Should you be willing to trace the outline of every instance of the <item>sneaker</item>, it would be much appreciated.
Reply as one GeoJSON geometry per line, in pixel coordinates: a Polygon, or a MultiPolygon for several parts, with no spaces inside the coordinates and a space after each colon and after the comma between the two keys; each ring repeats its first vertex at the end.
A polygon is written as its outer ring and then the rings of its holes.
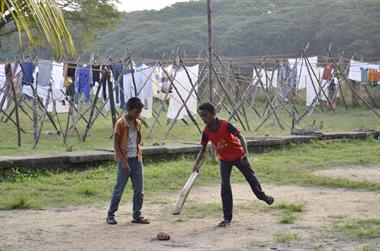
{"type": "Polygon", "coordinates": [[[117,223],[117,222],[113,216],[108,216],[106,219],[107,224],[114,225],[118,224],[117,223]]]}
{"type": "Polygon", "coordinates": [[[266,200],[265,201],[268,205],[272,205],[274,202],[274,198],[271,196],[267,196],[266,200]]]}
{"type": "Polygon", "coordinates": [[[141,224],[150,224],[150,221],[147,219],[141,216],[137,218],[135,218],[131,221],[132,223],[141,224]]]}
{"type": "Polygon", "coordinates": [[[217,226],[222,228],[225,227],[229,226],[231,222],[226,220],[222,220],[217,226]]]}

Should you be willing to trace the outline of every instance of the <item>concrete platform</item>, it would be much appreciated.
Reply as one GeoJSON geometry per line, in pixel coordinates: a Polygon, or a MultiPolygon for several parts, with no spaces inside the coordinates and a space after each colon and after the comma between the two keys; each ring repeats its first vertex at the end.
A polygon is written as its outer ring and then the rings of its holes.
{"type": "MultiPolygon", "coordinates": [[[[81,169],[111,161],[113,161],[113,149],[97,149],[99,150],[87,151],[68,152],[49,154],[36,154],[25,156],[0,156],[0,172],[9,169],[16,167],[28,169],[44,169],[42,168],[70,170],[71,169],[81,169]]],[[[288,136],[270,137],[254,139],[247,139],[248,148],[253,152],[258,153],[278,149],[290,144],[299,144],[308,143],[314,140],[331,140],[354,139],[365,139],[369,137],[379,138],[380,131],[370,131],[368,132],[346,132],[330,134],[313,135],[305,136],[288,136]]],[[[183,144],[178,144],[143,147],[143,155],[145,159],[150,158],[156,158],[174,156],[184,154],[195,154],[200,151],[201,145],[194,143],[185,143],[183,144]]]]}

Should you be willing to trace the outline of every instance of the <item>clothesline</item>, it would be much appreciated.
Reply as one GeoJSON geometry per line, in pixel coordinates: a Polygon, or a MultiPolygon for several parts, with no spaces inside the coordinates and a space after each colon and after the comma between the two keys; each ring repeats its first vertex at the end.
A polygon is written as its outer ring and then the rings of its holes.
{"type": "MultiPolygon", "coordinates": [[[[234,57],[221,57],[224,61],[228,61],[231,63],[237,63],[235,64],[244,63],[254,63],[261,64],[263,58],[271,60],[275,59],[276,60],[285,60],[299,55],[295,54],[285,54],[281,55],[256,56],[234,57]]],[[[109,59],[105,59],[97,62],[81,61],[72,61],[66,60],[62,61],[63,63],[80,65],[87,64],[85,65],[95,66],[104,65],[109,66],[121,64],[125,64],[126,60],[115,60],[113,59],[110,63],[109,59]]],[[[207,63],[207,58],[183,58],[183,61],[187,62],[203,64],[201,63],[207,63]]],[[[333,58],[325,56],[318,56],[319,60],[318,65],[324,66],[330,63],[328,62],[322,62],[330,59],[334,59],[336,60],[341,58],[337,57],[333,57],[333,58]]],[[[18,59],[5,61],[1,60],[3,64],[9,63],[13,63],[23,61],[33,61],[37,59],[26,58],[28,59],[18,59]]],[[[136,57],[136,61],[145,62],[146,64],[153,63],[157,62],[157,59],[137,58],[136,57]]],[[[367,63],[374,63],[372,64],[380,63],[380,57],[365,57],[373,60],[367,63]]],[[[343,61],[345,63],[351,61],[348,58],[344,58],[343,61]]]]}

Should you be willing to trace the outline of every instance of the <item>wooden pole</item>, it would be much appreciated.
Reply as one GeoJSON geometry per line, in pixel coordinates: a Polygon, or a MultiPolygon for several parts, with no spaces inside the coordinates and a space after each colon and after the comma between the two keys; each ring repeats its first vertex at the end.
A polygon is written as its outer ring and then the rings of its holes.
{"type": "MultiPolygon", "coordinates": [[[[54,127],[56,131],[60,131],[59,130],[55,123],[53,118],[50,113],[47,113],[48,118],[54,127]]],[[[44,105],[40,97],[37,94],[37,100],[40,106],[41,110],[44,110],[44,105]]],[[[26,72],[22,65],[18,60],[16,63],[16,64],[19,63],[21,68],[22,73],[25,74],[26,74],[26,72]]],[[[34,85],[30,85],[33,91],[33,89],[36,89],[32,86],[34,85]]]]}
{"type": "MultiPolygon", "coordinates": [[[[171,83],[175,91],[177,92],[178,96],[183,104],[184,104],[186,110],[189,116],[189,117],[197,128],[200,133],[202,133],[202,131],[198,125],[196,121],[191,112],[187,106],[185,101],[182,96],[179,92],[177,88],[174,83],[174,81],[167,71],[166,72],[165,68],[161,68],[163,69],[163,71],[171,83]]],[[[170,131],[168,129],[167,135],[170,131]]]]}
{"type": "MultiPolygon", "coordinates": [[[[81,137],[81,142],[85,142],[85,141],[87,137],[88,132],[90,129],[91,122],[94,114],[94,112],[100,91],[102,85],[106,78],[106,74],[104,70],[102,76],[102,77],[96,91],[96,94],[94,98],[93,105],[91,106],[91,110],[89,116],[89,117],[86,128],[82,136],[81,137]]],[[[123,76],[121,75],[120,75],[119,78],[123,76]]]]}
{"type": "MultiPolygon", "coordinates": [[[[13,94],[15,105],[16,124],[17,129],[18,145],[20,148],[21,146],[21,139],[19,115],[18,111],[18,107],[17,96],[13,80],[13,72],[10,64],[9,64],[5,67],[9,69],[7,70],[9,71],[5,70],[7,72],[6,77],[7,81],[10,82],[11,88],[13,94]]],[[[14,68],[17,69],[17,63],[16,63],[14,68]]]]}
{"type": "MultiPolygon", "coordinates": [[[[261,80],[261,76],[259,72],[256,67],[255,65],[254,67],[254,71],[255,69],[256,76],[258,76],[258,81],[263,90],[265,94],[265,96],[267,100],[270,110],[273,111],[274,117],[276,120],[278,124],[281,129],[285,129],[284,128],[281,123],[279,118],[271,102],[270,97],[263,84],[261,80]]],[[[276,98],[275,100],[277,100],[276,98]]],[[[265,73],[265,70],[264,71],[265,73]]]]}
{"type": "Polygon", "coordinates": [[[208,66],[209,70],[208,74],[209,82],[209,102],[213,103],[213,58],[212,31],[212,17],[211,12],[212,14],[211,7],[211,0],[207,0],[207,6],[208,26],[208,66]]]}
{"type": "Polygon", "coordinates": [[[106,66],[105,76],[106,74],[105,78],[108,84],[107,86],[109,93],[108,92],[109,98],[110,106],[112,121],[113,128],[114,128],[116,121],[116,111],[114,97],[113,92],[114,88],[113,88],[111,79],[110,78],[110,70],[112,69],[108,69],[106,66]]]}
{"type": "Polygon", "coordinates": [[[50,83],[46,100],[44,108],[44,111],[41,118],[40,126],[37,133],[37,136],[34,142],[33,149],[35,149],[39,141],[45,118],[45,115],[48,114],[47,109],[48,109],[48,105],[50,101],[50,97],[52,93],[52,83],[50,83]]]}
{"type": "MultiPolygon", "coordinates": [[[[191,97],[193,96],[193,93],[194,91],[199,101],[199,97],[196,91],[196,89],[199,84],[199,77],[196,83],[193,83],[190,76],[188,71],[183,63],[182,59],[180,59],[180,63],[183,68],[185,71],[192,87],[188,94],[187,98],[186,99],[178,111],[176,115],[173,120],[172,120],[166,133],[165,132],[165,136],[166,138],[169,134],[181,112],[186,106],[186,104],[191,97]]],[[[204,69],[202,69],[202,74],[204,69]]],[[[180,93],[177,94],[180,96],[180,93]]],[[[201,131],[200,132],[201,134],[201,131]]]]}

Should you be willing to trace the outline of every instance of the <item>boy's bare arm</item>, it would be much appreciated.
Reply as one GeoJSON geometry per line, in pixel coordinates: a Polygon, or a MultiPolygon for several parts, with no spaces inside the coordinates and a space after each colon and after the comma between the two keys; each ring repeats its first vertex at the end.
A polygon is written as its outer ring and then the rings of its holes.
{"type": "Polygon", "coordinates": [[[242,134],[238,134],[237,137],[239,139],[242,146],[244,150],[245,155],[248,155],[248,151],[247,144],[245,138],[242,134]]]}
{"type": "Polygon", "coordinates": [[[241,161],[244,165],[248,165],[249,164],[248,159],[248,151],[247,144],[245,138],[242,134],[238,134],[237,137],[239,139],[244,151],[244,155],[241,157],[241,161]]]}
{"type": "Polygon", "coordinates": [[[206,153],[207,146],[202,145],[202,147],[199,153],[198,154],[198,155],[193,167],[193,172],[196,171],[198,172],[200,168],[200,164],[201,160],[205,157],[205,153],[206,153]]]}

